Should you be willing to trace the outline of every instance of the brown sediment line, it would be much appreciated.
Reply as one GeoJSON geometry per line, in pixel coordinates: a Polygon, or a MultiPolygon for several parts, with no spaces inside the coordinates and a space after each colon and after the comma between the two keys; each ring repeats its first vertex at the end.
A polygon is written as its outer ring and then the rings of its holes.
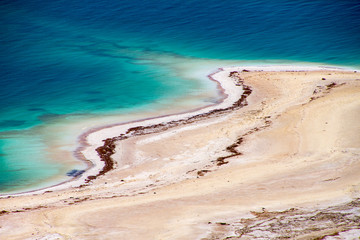
{"type": "MultiPolygon", "coordinates": [[[[235,86],[242,86],[243,93],[240,98],[229,107],[210,110],[209,112],[199,114],[183,119],[175,120],[164,123],[155,124],[147,126],[138,126],[127,129],[126,133],[111,138],[103,139],[104,144],[96,149],[100,160],[104,162],[104,168],[96,175],[88,176],[85,182],[87,183],[115,168],[115,163],[111,156],[115,153],[116,143],[117,141],[121,141],[132,137],[162,132],[175,127],[188,124],[207,119],[214,116],[221,116],[232,111],[248,105],[247,98],[252,92],[252,90],[250,86],[244,84],[244,80],[240,77],[239,72],[241,71],[232,71],[229,75],[235,82],[235,86]]],[[[256,127],[238,138],[236,142],[226,148],[226,151],[230,153],[229,155],[219,157],[214,161],[218,167],[228,163],[226,159],[243,154],[236,149],[243,141],[243,137],[270,126],[271,121],[269,120],[270,116],[265,117],[265,118],[265,124],[261,127],[256,127]]],[[[85,148],[85,144],[87,145],[86,138],[91,133],[104,129],[131,123],[141,122],[148,120],[166,117],[172,115],[165,115],[160,117],[148,118],[134,121],[120,124],[115,124],[100,128],[90,130],[81,136],[81,140],[84,144],[83,146],[77,150],[77,154],[81,157],[83,155],[79,152],[85,148]]],[[[207,76],[209,79],[217,83],[217,87],[223,98],[215,104],[210,105],[190,111],[185,113],[195,112],[205,108],[219,104],[225,100],[227,96],[219,81],[213,78],[213,75],[225,70],[223,68],[219,68],[219,70],[207,76]]],[[[324,86],[326,91],[328,92],[333,88],[343,85],[344,83],[339,85],[333,82],[324,86]]],[[[310,102],[320,97],[322,96],[310,97],[310,102]]],[[[203,175],[208,170],[203,170],[199,175],[203,175]]],[[[250,70],[243,69],[242,72],[250,72],[250,70]]],[[[251,70],[255,72],[260,70],[251,70]]]]}
{"type": "MultiPolygon", "coordinates": [[[[244,84],[243,79],[242,80],[235,70],[234,72],[230,72],[229,76],[234,80],[236,86],[242,86],[243,93],[240,98],[228,107],[209,110],[209,112],[197,114],[193,116],[182,119],[170,121],[166,123],[162,123],[145,126],[138,126],[129,128],[126,132],[117,136],[103,140],[104,144],[96,149],[100,160],[104,162],[104,168],[96,175],[91,175],[86,178],[85,183],[89,183],[91,181],[115,168],[115,163],[111,156],[115,153],[116,142],[127,139],[131,137],[161,132],[178,126],[188,124],[207,119],[214,116],[220,116],[248,105],[247,97],[251,94],[252,90],[250,86],[244,84]]],[[[92,133],[100,130],[130,123],[141,122],[148,120],[166,117],[172,115],[165,115],[160,117],[150,118],[119,124],[115,124],[100,128],[93,129],[85,133],[79,137],[81,145],[75,153],[78,158],[85,160],[81,152],[83,150],[89,145],[86,140],[87,136],[92,133]]],[[[192,113],[221,103],[228,97],[221,85],[220,82],[213,78],[213,75],[225,70],[219,67],[219,70],[207,76],[209,79],[217,83],[217,87],[222,97],[222,99],[215,104],[210,105],[200,108],[194,109],[185,113],[192,113]]],[[[217,165],[219,166],[226,163],[218,159],[217,165]]],[[[234,156],[234,154],[238,155],[241,153],[233,153],[230,157],[234,156]]],[[[244,69],[243,71],[249,71],[244,69]]],[[[236,151],[234,146],[234,151],[236,151]]],[[[182,114],[180,113],[175,115],[182,114]]]]}
{"type": "MultiPolygon", "coordinates": [[[[123,140],[132,136],[138,136],[162,131],[182,124],[191,123],[197,120],[204,119],[213,114],[220,114],[235,108],[235,106],[245,103],[246,97],[242,96],[240,97],[242,98],[235,102],[232,107],[228,108],[211,110],[207,113],[199,114],[186,119],[171,121],[165,124],[155,124],[147,127],[141,126],[135,127],[128,129],[127,133],[111,138],[103,140],[104,144],[96,149],[101,162],[104,162],[104,168],[96,175],[87,176],[85,183],[87,183],[111,170],[115,168],[115,163],[111,157],[115,152],[115,142],[123,140]]],[[[82,152],[91,145],[87,142],[87,137],[93,133],[105,129],[132,123],[140,123],[149,120],[160,119],[166,117],[179,115],[189,113],[194,113],[201,110],[221,104],[228,96],[225,91],[220,82],[211,76],[225,70],[222,68],[218,68],[218,70],[208,75],[208,78],[212,81],[216,83],[220,98],[216,103],[207,105],[203,107],[195,108],[188,111],[181,112],[174,114],[168,114],[156,117],[152,117],[121,123],[117,123],[93,128],[85,132],[78,137],[79,147],[74,151],[73,155],[78,159],[86,163],[87,167],[85,173],[66,181],[61,182],[50,186],[32,190],[6,194],[0,194],[0,196],[13,196],[32,193],[41,192],[51,188],[58,187],[64,184],[78,179],[96,165],[93,162],[85,157],[82,152]]],[[[244,85],[243,89],[247,91],[246,93],[248,96],[250,87],[244,85]]],[[[85,185],[80,185],[81,187],[85,185]]]]}
{"type": "MultiPolygon", "coordinates": [[[[104,167],[95,175],[87,176],[84,174],[86,178],[85,182],[89,182],[99,176],[115,168],[115,163],[111,157],[114,153],[115,149],[115,142],[123,140],[132,136],[137,136],[160,132],[183,124],[192,123],[196,121],[200,121],[216,114],[220,116],[233,110],[247,105],[246,98],[250,95],[252,91],[250,87],[243,84],[243,80],[238,76],[236,76],[239,71],[247,72],[250,70],[243,69],[230,72],[230,77],[237,79],[235,85],[243,87],[244,92],[240,98],[229,107],[210,110],[209,112],[199,114],[180,120],[170,121],[166,123],[156,124],[149,126],[140,126],[127,129],[129,130],[124,134],[103,140],[104,144],[100,147],[96,149],[101,161],[104,161],[104,167]]],[[[74,153],[77,158],[87,163],[88,166],[86,171],[90,170],[95,165],[90,160],[86,159],[82,152],[86,147],[90,146],[86,139],[90,134],[100,130],[132,123],[140,123],[147,120],[158,119],[165,117],[183,114],[184,113],[192,113],[202,109],[218,105],[228,97],[221,85],[220,82],[213,78],[213,75],[225,70],[219,67],[218,71],[208,75],[209,79],[215,82],[222,98],[217,103],[194,109],[190,111],[173,114],[165,115],[158,117],[147,118],[129,122],[109,125],[104,127],[94,128],[86,132],[79,136],[79,141],[81,145],[74,153]]],[[[225,159],[243,154],[235,149],[242,142],[241,137],[237,141],[226,149],[230,154],[219,158],[214,161],[218,166],[228,163],[225,159]]],[[[60,186],[71,181],[77,180],[82,176],[78,176],[67,181],[61,182],[52,186],[34,190],[10,194],[4,194],[5,196],[12,195],[18,195],[26,193],[32,193],[42,191],[60,186]]],[[[328,91],[335,87],[342,85],[333,82],[325,86],[323,90],[328,91]]],[[[306,72],[309,70],[290,70],[285,72],[306,72]]],[[[314,96],[309,100],[311,101],[323,96],[316,95],[314,91],[314,96]]],[[[251,70],[251,72],[261,72],[264,70],[251,70]]],[[[252,133],[263,128],[258,129],[253,129],[252,133]]]]}
{"type": "MultiPolygon", "coordinates": [[[[302,73],[253,72],[249,74],[239,74],[254,90],[247,99],[248,106],[219,117],[215,117],[191,124],[172,128],[168,131],[131,138],[124,141],[116,142],[116,154],[108,156],[116,161],[115,169],[96,179],[91,186],[46,194],[26,196],[12,199],[1,199],[1,227],[0,236],[5,239],[46,238],[61,238],[88,239],[101,238],[112,239],[116,236],[122,239],[223,239],[263,238],[321,239],[338,234],[340,239],[350,229],[357,229],[355,233],[359,236],[359,192],[359,140],[357,135],[359,112],[359,81],[354,80],[355,75],[335,74],[325,82],[320,80],[326,72],[302,73]],[[216,161],[219,156],[229,164],[218,167],[216,161]]],[[[153,131],[148,126],[191,117],[212,110],[206,109],[200,112],[117,127],[94,133],[87,138],[91,146],[84,151],[84,158],[93,159],[96,166],[86,174],[95,176],[104,164],[97,164],[99,160],[94,148],[105,145],[102,139],[134,133],[153,131]]],[[[226,108],[242,97],[235,86],[223,104],[212,108],[226,108]]],[[[219,80],[223,79],[225,91],[231,88],[233,81],[228,77],[231,70],[213,76],[219,80]]],[[[85,175],[75,183],[80,185],[87,176],[85,175]]],[[[109,144],[110,149],[100,149],[110,153],[113,145],[109,144]]]]}
{"type": "MultiPolygon", "coordinates": [[[[155,117],[144,118],[142,119],[121,123],[117,123],[99,127],[96,127],[89,130],[80,135],[78,139],[80,146],[74,152],[74,156],[79,159],[83,161],[89,161],[83,156],[82,152],[86,147],[90,146],[88,143],[87,138],[89,135],[95,132],[105,129],[132,123],[140,123],[145,121],[150,120],[167,117],[174,115],[180,115],[186,113],[190,113],[194,112],[210,107],[217,105],[221,103],[227,98],[227,94],[225,94],[224,90],[221,85],[219,81],[215,80],[212,76],[219,72],[223,71],[223,68],[219,68],[218,71],[208,75],[208,78],[216,83],[219,94],[222,97],[214,104],[210,104],[203,107],[193,109],[189,111],[181,112],[174,114],[168,114],[155,117]]],[[[91,167],[94,164],[90,163],[91,167]]]]}

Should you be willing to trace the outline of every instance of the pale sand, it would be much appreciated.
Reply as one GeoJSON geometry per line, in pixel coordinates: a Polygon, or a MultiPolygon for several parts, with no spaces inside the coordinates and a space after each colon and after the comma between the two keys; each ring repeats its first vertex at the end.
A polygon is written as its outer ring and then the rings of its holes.
{"type": "MultiPolygon", "coordinates": [[[[215,116],[195,123],[177,127],[158,133],[134,137],[118,142],[115,156],[116,169],[101,176],[88,186],[81,188],[72,188],[35,195],[22,196],[0,199],[0,207],[7,212],[0,216],[0,239],[211,239],[221,239],[227,236],[239,236],[239,232],[233,232],[240,219],[250,217],[250,211],[259,211],[263,208],[273,211],[280,211],[295,207],[310,210],[339,205],[360,197],[360,88],[360,74],[349,71],[317,70],[300,68],[295,70],[310,70],[305,72],[283,72],[284,68],[270,68],[276,72],[241,72],[240,77],[254,90],[248,98],[249,105],[225,115],[215,116]],[[236,155],[225,159],[227,163],[217,167],[217,158],[236,155]],[[236,154],[225,150],[240,139],[241,144],[233,146],[236,154]],[[327,89],[333,81],[337,87],[327,89]],[[230,225],[215,224],[223,221],[230,225]]],[[[96,132],[87,140],[95,146],[99,139],[116,135],[123,131],[118,127],[96,132]]],[[[354,234],[360,233],[339,226],[326,232],[314,229],[310,237],[329,235],[335,231],[354,234]]],[[[221,79],[226,79],[230,71],[242,70],[244,68],[232,68],[222,72],[221,79]]],[[[232,97],[240,92],[230,93],[232,86],[225,87],[225,93],[232,97]]],[[[226,98],[222,104],[231,104],[226,98]]]]}

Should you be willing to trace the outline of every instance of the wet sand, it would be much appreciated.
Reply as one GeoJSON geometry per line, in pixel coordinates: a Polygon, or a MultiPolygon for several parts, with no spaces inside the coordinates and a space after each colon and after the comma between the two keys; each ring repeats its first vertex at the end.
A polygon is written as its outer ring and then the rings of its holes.
{"type": "MultiPolygon", "coordinates": [[[[234,101],[215,113],[195,118],[191,121],[172,125],[167,120],[157,131],[143,132],[149,129],[137,128],[140,132],[120,141],[114,141],[113,169],[80,187],[55,190],[48,190],[44,193],[4,198],[0,199],[0,238],[11,239],[220,239],[228,237],[232,239],[254,239],[264,237],[272,238],[284,236],[308,239],[336,234],[358,234],[359,225],[355,218],[359,216],[360,178],[360,121],[360,74],[355,72],[329,69],[320,70],[285,68],[270,68],[265,71],[253,71],[260,68],[247,67],[248,71],[243,68],[232,68],[221,70],[221,77],[233,83],[232,91],[242,84],[252,89],[242,106],[223,110],[234,105],[234,101]],[[274,218],[293,219],[306,219],[310,219],[297,226],[300,230],[295,230],[289,219],[281,228],[269,227],[274,218]],[[257,229],[259,221],[270,223],[267,228],[257,229]],[[319,211],[329,217],[316,217],[312,220],[312,215],[319,216],[319,211]],[[342,217],[345,212],[351,215],[342,217]]],[[[98,133],[88,140],[90,144],[101,139],[117,137],[122,133],[112,128],[107,128],[106,132],[98,133]]],[[[246,89],[236,92],[237,100],[241,98],[246,89]]],[[[184,119],[192,118],[191,114],[184,119]]]]}

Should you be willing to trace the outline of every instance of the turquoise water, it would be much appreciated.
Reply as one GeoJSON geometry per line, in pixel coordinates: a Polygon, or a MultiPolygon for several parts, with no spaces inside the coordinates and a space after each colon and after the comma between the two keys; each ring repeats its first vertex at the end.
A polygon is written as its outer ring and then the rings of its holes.
{"type": "Polygon", "coordinates": [[[91,127],[130,119],[140,112],[154,113],[179,102],[175,99],[194,99],[193,106],[205,105],[216,101],[215,87],[191,77],[183,72],[195,70],[203,65],[220,66],[228,64],[287,63],[308,62],[312,64],[349,66],[360,68],[360,3],[354,0],[342,1],[317,0],[313,1],[208,1],[200,0],[178,1],[117,1],[113,0],[99,1],[82,0],[42,1],[13,1],[0,2],[1,37],[0,51],[1,86],[0,91],[0,193],[13,192],[50,185],[68,179],[65,173],[73,168],[85,169],[85,165],[75,159],[72,152],[76,147],[77,136],[91,127]]]}

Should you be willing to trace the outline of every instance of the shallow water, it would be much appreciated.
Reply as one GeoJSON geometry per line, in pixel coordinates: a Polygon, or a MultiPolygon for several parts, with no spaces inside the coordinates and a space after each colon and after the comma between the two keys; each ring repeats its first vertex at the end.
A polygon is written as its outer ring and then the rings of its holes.
{"type": "Polygon", "coordinates": [[[0,2],[1,35],[0,54],[1,84],[0,97],[0,193],[13,192],[46,186],[69,179],[65,173],[73,168],[84,169],[85,165],[73,157],[78,135],[92,127],[154,115],[172,110],[176,104],[179,110],[212,103],[217,100],[215,84],[206,81],[206,74],[224,65],[250,64],[273,64],[282,63],[295,64],[336,65],[360,68],[360,3],[356,1],[328,1],[322,0],[310,1],[207,1],[201,0],[179,1],[94,1],[90,0],[34,1],[13,1],[0,2]]]}

